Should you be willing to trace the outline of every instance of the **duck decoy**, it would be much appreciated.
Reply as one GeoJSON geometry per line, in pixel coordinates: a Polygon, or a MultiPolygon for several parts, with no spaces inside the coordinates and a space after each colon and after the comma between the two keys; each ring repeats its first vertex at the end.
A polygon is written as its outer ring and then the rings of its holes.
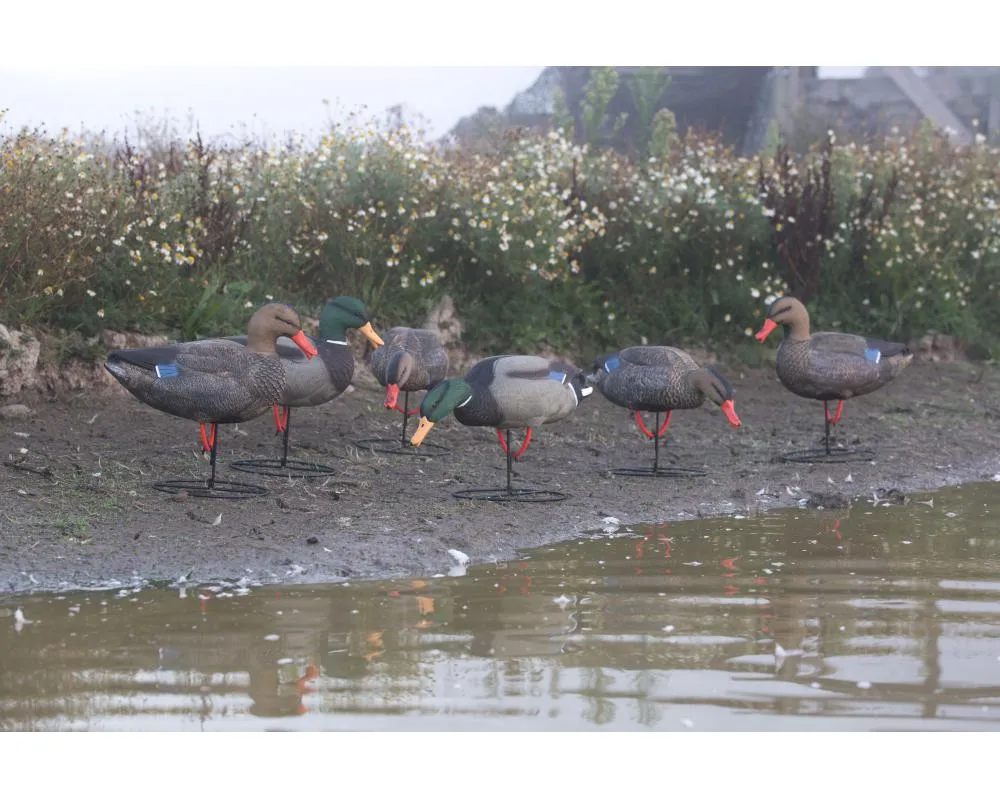
{"type": "Polygon", "coordinates": [[[786,333],[776,353],[776,370],[780,381],[788,389],[801,397],[823,401],[825,421],[824,449],[797,451],[782,455],[783,460],[801,462],[871,460],[875,453],[869,449],[831,448],[830,429],[840,421],[845,400],[870,393],[892,381],[912,361],[913,353],[905,344],[885,341],[842,332],[817,332],[810,335],[809,315],[801,301],[791,296],[779,298],[772,303],[762,327],[754,337],[762,343],[780,324],[786,333]],[[838,400],[837,411],[831,415],[828,404],[832,400],[838,400]]]}
{"type": "Polygon", "coordinates": [[[609,401],[634,412],[636,422],[641,432],[654,442],[654,460],[651,468],[624,468],[612,470],[613,474],[636,476],[693,477],[706,475],[704,470],[679,467],[661,467],[659,463],[659,442],[668,430],[673,410],[699,408],[707,399],[717,404],[735,428],[742,424],[735,410],[732,385],[714,365],[700,367],[686,351],[670,346],[633,346],[598,358],[594,364],[594,370],[588,377],[588,382],[595,384],[609,401]],[[646,427],[641,412],[655,412],[655,422],[653,431],[646,427]],[[660,425],[660,413],[666,413],[665,421],[660,425]]]}
{"type": "MultiPolygon", "coordinates": [[[[328,402],[343,393],[352,381],[355,367],[354,357],[346,340],[348,329],[357,329],[377,347],[383,344],[381,337],[373,330],[365,303],[353,296],[339,296],[327,301],[320,315],[318,339],[310,339],[319,358],[306,359],[295,343],[284,338],[278,340],[277,351],[285,367],[287,379],[280,399],[273,407],[276,432],[283,434],[283,449],[281,459],[253,459],[235,462],[230,466],[240,471],[279,476],[315,477],[334,474],[335,470],[325,465],[288,458],[291,408],[315,406],[328,402]]],[[[246,346],[247,336],[226,337],[246,346]]]]}
{"type": "Polygon", "coordinates": [[[278,336],[287,336],[308,360],[318,353],[303,331],[298,314],[286,304],[270,303],[261,307],[249,320],[246,347],[222,337],[145,348],[113,350],[108,355],[104,366],[125,389],[143,403],[171,415],[198,421],[203,450],[210,452],[211,473],[207,483],[195,481],[169,481],[153,485],[155,489],[171,493],[185,492],[195,496],[239,499],[267,492],[262,487],[216,480],[217,425],[244,422],[260,416],[281,399],[286,383],[286,368],[276,349],[278,336]]]}
{"type": "Polygon", "coordinates": [[[582,399],[593,393],[593,388],[586,385],[584,371],[550,358],[528,355],[501,355],[486,358],[472,367],[462,379],[446,379],[427,392],[421,403],[419,426],[409,443],[418,448],[433,426],[452,413],[460,423],[467,426],[495,428],[500,445],[506,456],[506,487],[501,489],[472,489],[455,492],[454,496],[464,499],[478,499],[494,501],[549,502],[567,499],[567,494],[541,489],[513,488],[511,482],[513,461],[520,459],[529,447],[534,427],[564,419],[574,411],[582,399]],[[511,429],[527,429],[522,445],[515,452],[511,443],[511,429]]]}
{"type": "MultiPolygon", "coordinates": [[[[369,356],[369,367],[377,380],[386,390],[384,405],[387,409],[398,411],[402,414],[402,432],[397,446],[389,447],[390,442],[382,439],[366,439],[355,443],[360,446],[379,452],[397,454],[413,454],[419,451],[407,446],[408,417],[419,413],[419,408],[410,410],[409,395],[413,392],[431,389],[446,378],[449,366],[449,357],[435,331],[405,327],[395,327],[385,332],[383,345],[375,349],[369,356]],[[400,391],[405,398],[402,408],[398,402],[400,391]]],[[[434,449],[426,455],[441,455],[450,451],[446,448],[429,443],[424,447],[434,449]]]]}

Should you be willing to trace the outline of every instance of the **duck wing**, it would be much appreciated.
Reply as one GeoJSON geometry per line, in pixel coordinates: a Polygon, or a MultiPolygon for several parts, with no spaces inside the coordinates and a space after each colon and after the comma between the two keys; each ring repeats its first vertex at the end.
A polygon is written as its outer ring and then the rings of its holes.
{"type": "Polygon", "coordinates": [[[905,345],[844,333],[822,332],[813,335],[809,348],[807,387],[812,394],[820,399],[844,399],[872,392],[892,380],[909,360],[910,349],[905,345]]]}
{"type": "MultiPolygon", "coordinates": [[[[287,361],[300,362],[304,362],[308,360],[304,352],[289,337],[279,336],[276,342],[276,349],[280,357],[287,361]]],[[[227,341],[233,341],[246,347],[248,339],[247,335],[224,337],[227,341]]],[[[315,347],[319,348],[319,344],[316,339],[312,337],[308,337],[315,347]]]]}
{"type": "Polygon", "coordinates": [[[499,427],[531,427],[561,419],[569,415],[578,405],[578,388],[574,383],[582,380],[582,372],[565,363],[538,356],[509,355],[492,357],[477,364],[466,376],[465,380],[475,387],[477,391],[489,395],[496,417],[487,423],[499,427]]]}
{"type": "Polygon", "coordinates": [[[836,354],[842,356],[855,356],[863,359],[869,341],[864,337],[848,333],[834,332],[817,332],[811,336],[811,348],[814,353],[836,354]]]}
{"type": "Polygon", "coordinates": [[[606,375],[600,383],[601,391],[608,400],[617,405],[633,410],[646,411],[668,411],[674,409],[699,407],[705,399],[698,390],[688,384],[686,376],[699,367],[688,353],[678,348],[663,346],[644,346],[627,348],[621,352],[619,366],[606,375]]]}
{"type": "Polygon", "coordinates": [[[630,365],[648,367],[666,367],[685,370],[698,368],[697,364],[689,354],[682,349],[666,346],[635,346],[623,349],[619,354],[619,358],[624,362],[630,365]]]}
{"type": "Polygon", "coordinates": [[[448,354],[442,345],[438,336],[434,331],[423,329],[413,329],[412,346],[412,351],[418,363],[422,364],[427,373],[428,386],[432,387],[446,377],[450,363],[448,354]]]}
{"type": "Polygon", "coordinates": [[[250,366],[251,361],[246,358],[247,350],[225,339],[206,339],[154,347],[116,350],[108,355],[152,373],[164,373],[182,371],[201,373],[208,375],[231,376],[239,374],[250,366]]]}
{"type": "Polygon", "coordinates": [[[194,420],[227,423],[245,421],[259,415],[280,398],[285,379],[284,367],[279,359],[253,353],[243,346],[225,339],[208,339],[155,347],[117,350],[108,353],[106,367],[125,388],[144,403],[170,414],[194,420]]]}

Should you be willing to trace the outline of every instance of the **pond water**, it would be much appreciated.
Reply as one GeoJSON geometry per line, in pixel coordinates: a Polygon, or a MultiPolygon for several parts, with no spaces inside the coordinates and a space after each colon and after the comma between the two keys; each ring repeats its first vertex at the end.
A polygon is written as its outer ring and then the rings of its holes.
{"type": "Polygon", "coordinates": [[[863,502],[843,511],[789,510],[754,518],[726,518],[620,529],[616,533],[525,552],[518,561],[468,567],[467,575],[321,586],[256,586],[240,582],[0,598],[0,730],[933,730],[1000,730],[1000,484],[981,484],[917,496],[904,505],[863,502]]]}

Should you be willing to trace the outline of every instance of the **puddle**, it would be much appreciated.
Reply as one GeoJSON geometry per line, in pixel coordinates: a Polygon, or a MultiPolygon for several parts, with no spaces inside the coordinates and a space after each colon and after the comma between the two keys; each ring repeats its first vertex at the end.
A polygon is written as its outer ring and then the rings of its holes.
{"type": "Polygon", "coordinates": [[[468,566],[464,576],[321,586],[267,587],[225,583],[0,598],[0,730],[931,730],[999,730],[1000,715],[1000,484],[963,486],[933,495],[934,505],[860,506],[837,512],[789,510],[750,520],[729,518],[646,526],[524,553],[516,562],[468,566]]]}

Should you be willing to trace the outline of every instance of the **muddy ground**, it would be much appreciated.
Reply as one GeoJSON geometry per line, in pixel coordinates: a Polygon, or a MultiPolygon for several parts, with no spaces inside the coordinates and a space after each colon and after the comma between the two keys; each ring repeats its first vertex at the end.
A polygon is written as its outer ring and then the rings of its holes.
{"type": "Polygon", "coordinates": [[[611,467],[649,465],[653,445],[639,433],[630,415],[598,395],[588,398],[570,419],[538,429],[528,453],[515,467],[515,484],[566,492],[568,501],[546,504],[501,504],[453,499],[451,492],[468,487],[503,484],[505,463],[493,430],[466,428],[451,418],[435,427],[426,441],[452,449],[438,458],[372,454],[352,444],[363,437],[398,437],[400,415],[381,408],[382,392],[366,382],[325,406],[294,411],[291,456],[335,465],[339,473],[332,479],[310,480],[260,477],[233,471],[228,464],[239,458],[276,457],[281,449],[269,414],[244,425],[220,427],[219,478],[266,484],[268,495],[243,501],[175,497],[149,488],[156,479],[205,477],[209,465],[200,453],[196,425],[149,409],[115,386],[48,397],[32,393],[13,399],[33,408],[34,416],[0,423],[0,592],[106,585],[109,581],[250,579],[265,582],[301,582],[444,573],[454,564],[447,550],[460,549],[475,562],[509,558],[518,550],[600,530],[605,517],[616,517],[623,525],[738,513],[751,514],[798,503],[839,507],[859,497],[932,489],[948,484],[992,479],[1000,470],[1000,368],[973,364],[915,362],[895,383],[877,393],[848,402],[836,432],[847,444],[862,443],[876,450],[876,462],[809,466],[778,461],[780,452],[818,445],[823,429],[822,405],[793,396],[778,383],[772,369],[727,369],[736,390],[736,407],[745,425],[733,431],[715,406],[674,413],[666,451],[682,465],[705,468],[707,477],[674,479],[613,476],[611,467]]]}

